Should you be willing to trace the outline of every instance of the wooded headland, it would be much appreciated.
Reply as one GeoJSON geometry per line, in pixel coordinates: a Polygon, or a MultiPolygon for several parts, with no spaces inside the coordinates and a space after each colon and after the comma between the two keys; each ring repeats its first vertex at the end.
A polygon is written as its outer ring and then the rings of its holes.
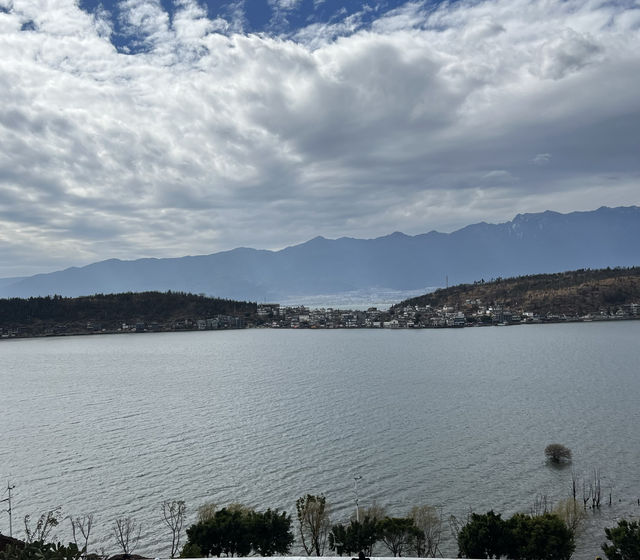
{"type": "Polygon", "coordinates": [[[552,315],[581,316],[601,313],[614,314],[623,306],[640,302],[640,266],[629,268],[611,268],[595,270],[583,269],[559,273],[530,275],[511,278],[498,278],[486,282],[482,280],[469,284],[462,284],[442,289],[417,297],[406,300],[394,306],[393,310],[408,306],[429,306],[433,308],[452,307],[461,311],[479,306],[508,308],[515,312],[522,313],[527,312],[541,316],[552,315]]]}

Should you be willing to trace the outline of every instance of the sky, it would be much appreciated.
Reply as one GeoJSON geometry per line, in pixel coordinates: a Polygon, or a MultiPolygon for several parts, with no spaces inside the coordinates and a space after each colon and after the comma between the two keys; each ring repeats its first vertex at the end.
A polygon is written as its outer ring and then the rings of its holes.
{"type": "Polygon", "coordinates": [[[423,1],[256,0],[198,3],[194,0],[124,0],[108,2],[61,0],[0,0],[0,278],[46,272],[112,258],[128,259],[206,254],[242,246],[275,250],[319,236],[373,238],[399,230],[411,235],[435,230],[448,232],[478,221],[505,222],[519,213],[553,210],[561,212],[640,204],[640,1],[547,0],[423,1]]]}

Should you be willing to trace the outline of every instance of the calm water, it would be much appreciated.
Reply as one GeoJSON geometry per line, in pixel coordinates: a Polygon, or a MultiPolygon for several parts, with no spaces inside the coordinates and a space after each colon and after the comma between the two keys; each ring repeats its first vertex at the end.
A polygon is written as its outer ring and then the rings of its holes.
{"type": "MultiPolygon", "coordinates": [[[[96,512],[94,548],[117,552],[109,534],[113,518],[131,515],[144,524],[139,552],[167,556],[170,541],[160,519],[159,504],[166,499],[185,499],[193,517],[196,507],[209,499],[221,504],[240,502],[261,509],[278,507],[294,514],[296,498],[306,493],[324,493],[333,507],[333,521],[345,521],[354,509],[354,475],[360,474],[360,505],[381,504],[392,514],[405,514],[412,505],[439,505],[445,516],[494,509],[506,515],[530,509],[537,493],[555,500],[569,496],[572,470],[546,466],[543,451],[548,442],[562,442],[574,451],[573,468],[580,473],[601,468],[605,495],[611,490],[614,504],[593,515],[575,558],[594,558],[604,537],[602,529],[619,516],[639,516],[640,478],[640,385],[639,364],[640,322],[420,331],[313,331],[271,330],[103,336],[2,341],[0,347],[0,482],[14,482],[14,532],[22,533],[21,517],[61,505],[66,515],[96,512]]],[[[61,539],[71,539],[66,521],[56,532],[61,539]]],[[[0,531],[8,534],[8,515],[0,513],[0,531]]],[[[455,555],[457,548],[449,541],[442,553],[455,555]]]]}

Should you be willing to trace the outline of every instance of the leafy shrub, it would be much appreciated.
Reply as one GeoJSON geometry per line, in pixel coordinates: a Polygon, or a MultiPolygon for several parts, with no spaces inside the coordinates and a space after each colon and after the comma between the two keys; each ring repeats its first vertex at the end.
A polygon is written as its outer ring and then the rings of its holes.
{"type": "Polygon", "coordinates": [[[24,546],[16,545],[10,545],[0,552],[0,560],[80,560],[83,553],[74,543],[70,543],[66,546],[61,544],[45,543],[42,541],[35,541],[30,543],[25,543],[24,546]]]}
{"type": "Polygon", "coordinates": [[[238,505],[216,511],[213,516],[198,522],[187,529],[188,540],[181,553],[181,557],[226,556],[248,556],[252,553],[263,556],[284,555],[288,553],[293,542],[293,535],[291,531],[291,518],[284,512],[269,509],[262,513],[238,505]]]}
{"type": "Polygon", "coordinates": [[[640,560],[640,522],[634,521],[620,520],[617,527],[604,529],[607,538],[612,544],[603,543],[602,548],[609,560],[640,560]]]}
{"type": "Polygon", "coordinates": [[[518,513],[508,520],[502,520],[499,514],[490,511],[486,514],[472,514],[469,522],[458,533],[459,556],[469,558],[498,558],[505,557],[515,560],[569,560],[575,548],[573,533],[559,517],[549,513],[532,516],[518,513]]]}
{"type": "Polygon", "coordinates": [[[553,443],[548,445],[545,449],[545,454],[548,459],[552,462],[556,463],[560,463],[564,461],[571,462],[572,454],[571,450],[563,445],[557,443],[553,443]]]}

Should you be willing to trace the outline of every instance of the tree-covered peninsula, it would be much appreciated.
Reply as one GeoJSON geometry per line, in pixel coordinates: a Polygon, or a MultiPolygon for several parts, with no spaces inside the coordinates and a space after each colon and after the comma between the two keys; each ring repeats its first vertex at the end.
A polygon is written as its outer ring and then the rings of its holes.
{"type": "Polygon", "coordinates": [[[113,332],[151,330],[186,330],[208,328],[239,328],[256,315],[257,304],[176,292],[152,292],[130,293],[98,294],[84,297],[70,298],[58,296],[0,299],[0,328],[5,335],[9,333],[26,336],[54,334],[71,334],[91,332],[113,332]]]}

